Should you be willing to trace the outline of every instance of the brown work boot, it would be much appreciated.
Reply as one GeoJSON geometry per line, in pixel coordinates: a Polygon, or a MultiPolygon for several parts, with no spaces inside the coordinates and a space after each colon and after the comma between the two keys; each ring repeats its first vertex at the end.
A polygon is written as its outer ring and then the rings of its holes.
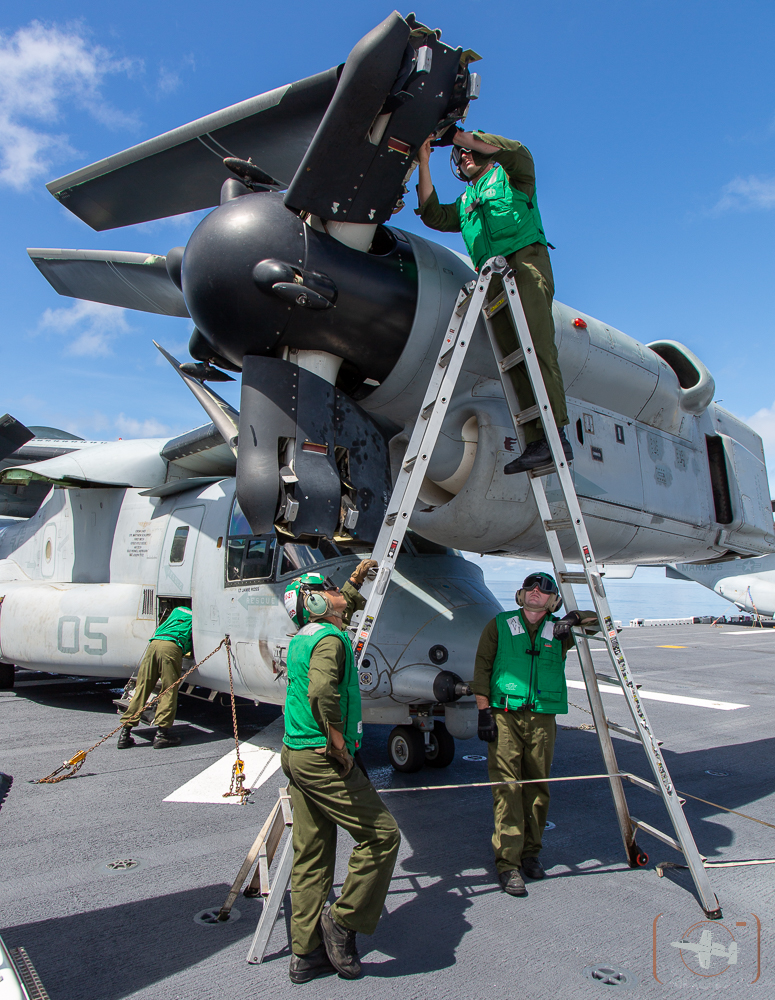
{"type": "Polygon", "coordinates": [[[504,892],[513,896],[526,896],[528,893],[523,879],[518,869],[515,869],[499,873],[499,879],[504,892]]]}
{"type": "Polygon", "coordinates": [[[356,932],[348,929],[338,924],[331,914],[330,907],[326,906],[321,916],[319,927],[327,955],[337,972],[346,979],[357,979],[361,974],[361,966],[359,960],[359,956],[355,942],[356,932]]]}

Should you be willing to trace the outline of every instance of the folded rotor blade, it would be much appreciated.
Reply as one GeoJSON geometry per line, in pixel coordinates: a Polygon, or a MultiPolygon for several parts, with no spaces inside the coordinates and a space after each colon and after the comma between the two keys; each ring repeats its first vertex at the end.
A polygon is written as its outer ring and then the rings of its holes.
{"type": "Polygon", "coordinates": [[[335,68],[233,105],[50,182],[46,187],[61,203],[95,230],[101,231],[208,208],[218,204],[221,184],[232,175],[222,162],[226,156],[251,161],[278,182],[278,187],[286,187],[295,173],[336,89],[338,72],[335,68]]]}
{"type": "Polygon", "coordinates": [[[184,317],[189,315],[182,293],[169,277],[164,256],[124,251],[106,251],[51,249],[27,249],[31,259],[56,291],[61,295],[147,312],[184,317]]]}

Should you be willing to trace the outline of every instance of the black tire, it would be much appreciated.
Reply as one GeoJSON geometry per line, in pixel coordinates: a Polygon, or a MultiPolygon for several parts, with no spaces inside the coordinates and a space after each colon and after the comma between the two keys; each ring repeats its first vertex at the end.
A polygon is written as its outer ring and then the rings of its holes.
{"type": "Polygon", "coordinates": [[[435,721],[433,730],[430,734],[429,742],[425,746],[425,762],[428,767],[443,768],[451,764],[455,755],[455,741],[442,721],[435,721]]]}
{"type": "Polygon", "coordinates": [[[388,754],[390,762],[395,770],[405,773],[411,773],[419,771],[425,762],[425,746],[422,733],[418,730],[411,726],[397,726],[390,733],[388,743],[388,754]]]}
{"type": "Polygon", "coordinates": [[[13,664],[0,664],[0,689],[4,690],[8,690],[14,687],[15,668],[13,664]]]}

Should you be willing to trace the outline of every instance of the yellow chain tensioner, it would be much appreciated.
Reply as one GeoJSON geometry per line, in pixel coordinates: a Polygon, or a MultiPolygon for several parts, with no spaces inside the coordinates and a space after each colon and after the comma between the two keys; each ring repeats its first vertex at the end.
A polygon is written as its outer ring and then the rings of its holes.
{"type": "Polygon", "coordinates": [[[252,789],[244,789],[245,773],[245,765],[240,756],[238,729],[232,670],[232,658],[230,637],[227,633],[224,640],[226,648],[230,687],[230,691],[233,727],[236,753],[236,759],[233,765],[229,790],[221,797],[234,797],[239,796],[241,805],[245,805],[252,789]]]}

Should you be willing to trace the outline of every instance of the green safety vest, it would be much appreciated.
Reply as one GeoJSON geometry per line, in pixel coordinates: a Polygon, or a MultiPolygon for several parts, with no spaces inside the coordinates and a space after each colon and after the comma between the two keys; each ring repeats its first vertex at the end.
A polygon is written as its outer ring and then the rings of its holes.
{"type": "Polygon", "coordinates": [[[333,635],[343,642],[346,660],[343,680],[338,686],[345,744],[351,755],[360,747],[362,739],[361,699],[357,672],[351,643],[343,632],[331,623],[323,622],[311,622],[302,628],[290,641],[287,656],[287,674],[288,686],[285,707],[285,731],[284,744],[293,749],[324,747],[328,739],[316,721],[311,710],[308,694],[309,681],[308,674],[311,656],[316,645],[324,636],[333,635]]]}
{"type": "Polygon", "coordinates": [[[461,234],[477,272],[487,259],[497,255],[506,256],[533,243],[547,244],[534,192],[532,199],[512,185],[503,167],[499,165],[465,188],[464,192],[457,200],[461,234]]]}
{"type": "Polygon", "coordinates": [[[185,606],[179,606],[173,609],[162,625],[157,628],[150,641],[158,640],[171,641],[177,644],[183,651],[184,655],[192,651],[192,610],[185,606]]]}
{"type": "Polygon", "coordinates": [[[565,714],[568,710],[564,655],[561,641],[553,637],[553,624],[560,619],[549,614],[531,644],[523,615],[523,611],[502,612],[496,616],[498,636],[498,650],[493,664],[490,701],[493,707],[511,711],[530,706],[537,713],[565,714]]]}

